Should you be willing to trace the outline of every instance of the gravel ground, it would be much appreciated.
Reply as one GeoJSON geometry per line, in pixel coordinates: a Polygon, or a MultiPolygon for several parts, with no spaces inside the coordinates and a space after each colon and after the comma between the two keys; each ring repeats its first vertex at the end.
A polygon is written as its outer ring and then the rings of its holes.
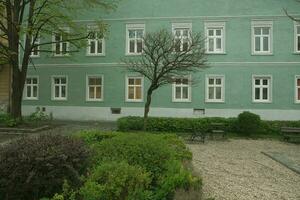
{"type": "Polygon", "coordinates": [[[205,144],[194,144],[188,145],[192,152],[194,157],[193,162],[194,167],[203,176],[204,186],[203,190],[205,198],[213,197],[217,200],[300,200],[300,175],[292,171],[264,155],[260,152],[265,151],[278,152],[286,154],[295,161],[299,161],[300,155],[300,145],[284,143],[283,142],[267,140],[230,140],[225,142],[217,141],[210,141],[205,144]]]}

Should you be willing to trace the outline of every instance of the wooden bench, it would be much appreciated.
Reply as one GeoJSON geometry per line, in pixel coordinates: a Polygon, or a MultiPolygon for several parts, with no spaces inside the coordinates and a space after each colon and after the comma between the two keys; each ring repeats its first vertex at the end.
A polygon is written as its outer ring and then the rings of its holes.
{"type": "Polygon", "coordinates": [[[217,135],[221,135],[223,139],[226,139],[227,135],[225,128],[225,124],[223,123],[212,123],[211,126],[210,132],[210,136],[213,140],[214,139],[216,138],[213,136],[217,135]]]}
{"type": "Polygon", "coordinates": [[[296,138],[300,139],[300,128],[292,127],[282,127],[281,130],[281,134],[282,134],[285,141],[289,142],[292,138],[296,138]]]}

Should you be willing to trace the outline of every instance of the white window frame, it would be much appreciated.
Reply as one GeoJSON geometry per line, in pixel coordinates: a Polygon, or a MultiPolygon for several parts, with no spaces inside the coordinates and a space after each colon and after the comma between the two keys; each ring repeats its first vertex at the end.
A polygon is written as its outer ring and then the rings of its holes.
{"type": "Polygon", "coordinates": [[[175,102],[191,102],[192,94],[191,96],[192,89],[191,84],[192,86],[191,81],[191,75],[187,76],[179,77],[173,77],[174,81],[172,85],[172,98],[173,96],[172,101],[175,102]],[[186,99],[180,98],[176,98],[176,89],[177,87],[181,87],[181,98],[182,96],[182,89],[183,87],[187,87],[188,89],[188,98],[186,99]],[[177,83],[176,85],[176,79],[188,79],[188,83],[187,85],[182,83],[178,85],[177,83]]]}
{"type": "Polygon", "coordinates": [[[88,47],[87,45],[87,50],[86,55],[89,56],[105,56],[105,41],[104,37],[102,38],[98,38],[98,34],[100,33],[97,32],[99,28],[96,26],[92,25],[88,25],[87,29],[89,35],[89,32],[94,31],[96,32],[96,39],[92,39],[88,38],[87,41],[88,47]],[[95,53],[91,53],[90,43],[93,41],[95,42],[95,53]],[[99,53],[98,51],[98,47],[99,41],[101,41],[102,45],[102,53],[99,53]]]}
{"type": "Polygon", "coordinates": [[[125,91],[125,96],[126,94],[125,98],[126,102],[143,102],[144,100],[143,101],[144,97],[144,77],[142,76],[126,76],[125,81],[126,82],[125,85],[126,86],[125,91]],[[128,96],[128,91],[129,93],[128,88],[129,87],[128,80],[131,78],[137,79],[137,78],[141,79],[141,99],[129,99],[128,96]]]}
{"type": "MultiPolygon", "coordinates": [[[[225,75],[212,74],[208,74],[207,76],[206,74],[206,79],[205,96],[205,101],[208,103],[224,103],[225,101],[225,75]],[[221,79],[221,93],[221,99],[215,99],[217,98],[211,99],[209,99],[209,87],[213,87],[215,88],[220,86],[220,85],[215,85],[217,84],[211,85],[209,83],[209,79],[212,79],[210,78],[217,79],[221,79]]],[[[216,96],[216,89],[214,89],[214,96],[216,96]]]]}
{"type": "Polygon", "coordinates": [[[272,75],[252,75],[252,102],[255,103],[272,103],[272,96],[273,86],[272,75]],[[263,96],[262,89],[267,87],[265,87],[261,86],[257,88],[261,88],[260,89],[260,99],[255,99],[255,90],[257,87],[256,88],[255,81],[257,79],[269,79],[268,92],[268,98],[267,100],[263,100],[262,97],[263,96]]]}
{"type": "MultiPolygon", "coordinates": [[[[61,42],[59,43],[60,47],[60,54],[56,54],[56,44],[55,37],[57,33],[58,32],[53,32],[52,34],[52,38],[53,46],[52,44],[53,55],[56,57],[61,57],[70,56],[70,54],[68,52],[70,48],[70,42],[65,42],[67,45],[66,49],[67,53],[65,54],[62,53],[63,47],[63,42],[61,42]]],[[[62,28],[60,29],[68,33],[70,32],[70,28],[62,28]]],[[[60,34],[61,40],[62,38],[62,34],[60,34]]]]}
{"type": "Polygon", "coordinates": [[[205,41],[206,47],[206,54],[225,54],[226,52],[226,32],[226,26],[225,22],[206,22],[205,25],[205,33],[206,43],[205,41]],[[211,30],[211,29],[215,30],[220,29],[221,31],[221,36],[209,36],[209,30],[211,30]],[[209,51],[209,40],[210,38],[214,39],[214,51],[209,51]],[[219,51],[215,50],[218,48],[216,48],[217,42],[216,43],[217,38],[221,38],[221,50],[219,51]]]}
{"type": "Polygon", "coordinates": [[[26,77],[26,79],[24,87],[24,100],[38,100],[39,98],[39,76],[30,76],[26,77]],[[37,79],[37,84],[30,84],[31,89],[31,93],[33,93],[33,87],[37,87],[37,95],[38,96],[34,97],[31,95],[31,97],[28,97],[27,94],[27,88],[29,85],[27,83],[27,79],[35,79],[33,78],[37,79]]]}
{"type": "Polygon", "coordinates": [[[273,55],[273,21],[252,21],[251,26],[251,34],[252,46],[252,55],[273,55]],[[261,51],[256,51],[255,48],[255,28],[270,28],[270,32],[268,37],[269,39],[269,43],[268,41],[269,47],[269,51],[263,51],[263,43],[261,38],[261,51]]]}
{"type": "Polygon", "coordinates": [[[295,78],[295,102],[296,104],[300,104],[300,100],[298,100],[298,88],[300,88],[300,86],[298,86],[297,81],[299,78],[300,80],[300,75],[296,75],[295,78]]]}
{"type": "MultiPolygon", "coordinates": [[[[126,45],[125,53],[126,51],[125,55],[140,55],[144,52],[142,51],[141,53],[137,53],[137,43],[135,43],[135,51],[134,53],[130,52],[130,46],[129,31],[133,29],[136,30],[143,30],[143,37],[145,36],[146,28],[145,24],[126,24],[126,43],[125,47],[126,45]]],[[[142,41],[142,47],[144,47],[144,41],[142,41]]],[[[134,39],[137,40],[137,39],[138,38],[134,39]]]]}
{"type": "MultiPolygon", "coordinates": [[[[104,97],[103,98],[104,93],[103,88],[104,90],[104,77],[103,75],[95,74],[90,74],[86,75],[86,101],[93,102],[99,102],[103,101],[104,97]],[[101,83],[100,88],[101,86],[101,97],[100,99],[94,98],[90,98],[89,95],[89,87],[90,89],[89,80],[91,78],[101,78],[101,83]]],[[[97,87],[99,86],[93,85],[93,87],[97,87]]]]}
{"type": "MultiPolygon", "coordinates": [[[[37,50],[38,52],[37,53],[39,54],[35,55],[32,53],[35,51],[31,51],[30,56],[32,58],[36,58],[40,57],[40,51],[39,53],[40,47],[41,46],[37,46],[37,50]]],[[[38,37],[34,43],[34,46],[36,44],[40,44],[40,37],[38,37]]],[[[33,35],[31,38],[31,44],[33,40],[33,35]]]]}
{"type": "Polygon", "coordinates": [[[294,53],[295,53],[299,54],[300,52],[300,48],[298,51],[298,37],[300,37],[300,32],[298,35],[297,30],[297,28],[300,27],[300,23],[298,22],[294,22],[294,53]]]}
{"type": "MultiPolygon", "coordinates": [[[[52,76],[51,77],[51,96],[53,101],[67,101],[68,97],[68,84],[69,84],[68,80],[68,76],[64,75],[54,75],[52,76]],[[55,87],[56,85],[54,81],[55,78],[65,78],[66,80],[66,84],[59,84],[59,86],[63,86],[67,87],[65,89],[66,95],[65,97],[55,97],[55,87]]],[[[60,92],[60,96],[61,96],[61,92],[60,92]]],[[[59,90],[61,91],[61,89],[59,90]]]]}
{"type": "Polygon", "coordinates": [[[182,52],[183,50],[183,40],[186,39],[190,39],[190,37],[192,33],[192,23],[172,23],[172,32],[174,37],[176,37],[175,33],[175,29],[189,29],[189,31],[188,38],[181,38],[181,43],[180,48],[182,52]]]}

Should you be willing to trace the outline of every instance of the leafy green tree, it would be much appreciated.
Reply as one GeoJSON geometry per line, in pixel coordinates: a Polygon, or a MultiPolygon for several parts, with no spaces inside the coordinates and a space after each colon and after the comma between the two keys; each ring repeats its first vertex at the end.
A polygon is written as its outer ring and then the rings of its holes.
{"type": "MultiPolygon", "coordinates": [[[[45,52],[53,52],[51,45],[67,42],[71,45],[70,51],[56,52],[57,53],[68,53],[75,52],[85,44],[85,40],[89,37],[90,33],[87,33],[85,25],[77,22],[73,20],[75,16],[82,13],[87,9],[100,13],[110,10],[116,7],[118,0],[74,0],[70,1],[62,0],[0,0],[0,63],[7,64],[12,68],[12,81],[11,86],[12,90],[10,110],[11,114],[14,118],[22,118],[21,108],[22,96],[28,68],[28,64],[34,64],[30,56],[32,51],[45,52]],[[52,34],[59,34],[62,36],[59,42],[52,41],[52,34]],[[41,42],[36,42],[41,38],[41,42]],[[68,27],[67,31],[64,27],[68,27]]],[[[100,21],[95,23],[99,32],[104,33],[107,26],[100,21]]]]}

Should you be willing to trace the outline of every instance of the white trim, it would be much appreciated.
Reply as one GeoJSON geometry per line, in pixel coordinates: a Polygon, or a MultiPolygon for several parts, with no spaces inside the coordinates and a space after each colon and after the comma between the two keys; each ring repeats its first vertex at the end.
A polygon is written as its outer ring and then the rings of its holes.
{"type": "MultiPolygon", "coordinates": [[[[35,75],[37,76],[27,76],[25,80],[24,91],[23,100],[39,100],[39,76],[35,75]],[[37,84],[31,84],[32,86],[30,87],[32,87],[36,86],[37,88],[37,97],[27,97],[27,79],[32,79],[35,78],[37,79],[37,84]]],[[[33,92],[33,90],[30,91],[33,92]]]]}
{"type": "Polygon", "coordinates": [[[295,102],[296,104],[300,104],[300,100],[298,100],[298,94],[299,96],[298,92],[298,88],[300,88],[298,85],[297,80],[300,79],[300,75],[295,75],[295,87],[294,85],[295,89],[295,102]]]}
{"type": "MultiPolygon", "coordinates": [[[[138,30],[143,30],[143,37],[145,36],[146,28],[145,24],[138,23],[140,24],[127,23],[126,26],[126,37],[125,54],[127,56],[135,56],[143,54],[141,53],[143,52],[139,53],[136,52],[137,50],[137,44],[135,43],[135,53],[130,53],[129,46],[129,30],[133,29],[138,30]]],[[[144,42],[142,40],[142,46],[144,46],[144,42]]],[[[137,39],[138,38],[134,39],[137,40],[137,39]]]]}
{"type": "Polygon", "coordinates": [[[224,22],[206,22],[204,23],[205,29],[205,39],[206,37],[205,46],[206,48],[205,53],[208,54],[226,54],[226,23],[224,22]],[[214,51],[210,52],[209,49],[209,40],[210,36],[209,36],[208,32],[210,29],[214,29],[214,30],[218,29],[221,30],[221,37],[215,36],[211,37],[214,39],[214,51]],[[220,51],[216,51],[216,38],[221,38],[221,49],[220,51]]]}
{"type": "MultiPolygon", "coordinates": [[[[252,75],[252,102],[255,103],[272,103],[273,87],[272,75],[252,75]],[[261,99],[257,100],[255,98],[255,80],[258,79],[269,79],[268,92],[268,99],[266,100],[261,99]]],[[[261,97],[262,99],[262,91],[260,95],[261,97]]],[[[260,89],[262,89],[261,87],[260,89]]]]}
{"type": "MultiPolygon", "coordinates": [[[[98,40],[96,35],[96,39],[89,39],[88,37],[87,41],[86,56],[105,56],[106,50],[105,42],[105,38],[104,37],[102,38],[98,38],[98,40]],[[95,53],[90,53],[90,42],[93,41],[95,42],[95,53]],[[102,53],[99,53],[98,50],[98,42],[101,41],[102,47],[102,53]]],[[[91,31],[96,31],[98,30],[97,26],[93,25],[87,25],[87,32],[89,33],[91,31]]],[[[98,36],[98,33],[97,34],[98,36]]]]}
{"type": "Polygon", "coordinates": [[[89,102],[103,102],[104,100],[104,76],[100,74],[87,74],[86,77],[86,101],[89,102]],[[92,99],[89,98],[89,78],[101,78],[101,98],[99,99],[96,98],[92,99]]]}
{"type": "Polygon", "coordinates": [[[189,42],[190,40],[190,39],[192,32],[192,23],[175,22],[173,22],[172,25],[172,31],[174,39],[180,39],[181,43],[180,41],[180,51],[184,51],[183,50],[184,39],[188,39],[189,42]],[[180,37],[176,37],[175,29],[183,29],[181,30],[180,31],[181,34],[180,37]],[[183,31],[184,29],[188,29],[188,34],[185,38],[183,35],[183,31]]]}
{"type": "Polygon", "coordinates": [[[144,78],[143,76],[127,75],[125,77],[125,101],[128,102],[143,102],[144,100],[143,101],[144,97],[144,78]],[[141,99],[129,99],[128,96],[128,80],[129,78],[140,79],[141,79],[141,99]]]}
{"type": "MultiPolygon", "coordinates": [[[[62,42],[59,43],[60,47],[60,54],[56,54],[56,44],[57,44],[55,40],[55,35],[56,37],[57,32],[53,31],[55,32],[52,32],[52,42],[53,42],[52,46],[53,56],[56,57],[67,57],[71,55],[68,52],[65,54],[62,53],[62,49],[63,47],[62,42]]],[[[59,29],[65,32],[68,33],[70,32],[70,28],[68,27],[62,27],[64,28],[61,28],[59,29]]],[[[70,47],[70,42],[66,42],[68,41],[64,42],[67,44],[66,51],[69,51],[70,47]]],[[[60,36],[62,40],[62,35],[60,32],[60,36]]]]}
{"type": "MultiPolygon", "coordinates": [[[[273,55],[273,21],[253,20],[251,23],[251,49],[252,55],[273,55]],[[268,37],[269,51],[264,51],[261,49],[261,51],[256,51],[255,48],[255,28],[265,28],[263,27],[270,28],[270,31],[268,37]]],[[[261,42],[261,48],[263,47],[263,42],[261,42]]],[[[268,36],[266,35],[265,35],[263,36],[268,36]]]]}
{"type": "MultiPolygon", "coordinates": [[[[51,78],[51,100],[54,101],[67,101],[68,99],[68,87],[69,83],[68,80],[68,76],[66,75],[52,75],[51,78]],[[66,78],[66,79],[65,89],[66,97],[55,97],[55,89],[54,78],[66,78]]],[[[60,86],[62,85],[64,84],[60,84],[60,86]]]]}
{"type": "Polygon", "coordinates": [[[297,27],[300,27],[300,23],[298,22],[294,22],[294,53],[299,54],[300,52],[300,48],[298,51],[298,37],[300,37],[300,34],[297,33],[297,27]]]}
{"type": "MultiPolygon", "coordinates": [[[[213,74],[207,74],[205,77],[205,102],[208,103],[225,103],[225,75],[213,74]],[[221,99],[209,99],[209,88],[208,88],[210,84],[209,83],[209,79],[211,78],[216,79],[220,78],[221,80],[221,99]]],[[[216,85],[214,83],[213,87],[215,88],[216,85]]],[[[214,91],[215,93],[215,90],[214,91]]]]}
{"type": "MultiPolygon", "coordinates": [[[[189,76],[178,77],[174,77],[174,81],[172,85],[172,102],[177,103],[187,103],[192,102],[192,89],[191,85],[192,79],[191,75],[187,75],[189,76]],[[182,99],[177,99],[176,96],[176,87],[188,87],[188,98],[186,99],[180,98],[182,99]],[[176,84],[176,79],[188,79],[188,85],[182,84],[182,82],[179,86],[177,85],[176,84]]],[[[181,91],[182,93],[182,90],[181,91]]],[[[181,95],[182,97],[182,94],[181,95]]]]}

